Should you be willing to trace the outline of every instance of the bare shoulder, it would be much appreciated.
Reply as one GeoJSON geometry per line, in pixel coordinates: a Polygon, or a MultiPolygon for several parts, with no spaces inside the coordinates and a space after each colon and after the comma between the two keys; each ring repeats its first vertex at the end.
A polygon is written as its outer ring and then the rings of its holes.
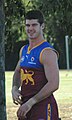
{"type": "Polygon", "coordinates": [[[51,49],[46,49],[42,52],[41,59],[41,60],[43,64],[47,64],[46,63],[50,65],[51,64],[58,60],[58,58],[56,52],[51,49]]]}

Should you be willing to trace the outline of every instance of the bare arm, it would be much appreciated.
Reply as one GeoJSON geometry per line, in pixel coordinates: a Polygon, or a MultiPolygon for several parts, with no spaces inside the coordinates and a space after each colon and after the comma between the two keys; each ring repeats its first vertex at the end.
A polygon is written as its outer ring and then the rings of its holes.
{"type": "MultiPolygon", "coordinates": [[[[13,79],[12,87],[14,87],[14,86],[18,88],[19,88],[21,83],[20,78],[20,60],[19,60],[16,67],[14,72],[13,79]]],[[[22,50],[24,46],[20,49],[19,58],[21,58],[22,50]]]]}
{"type": "Polygon", "coordinates": [[[21,81],[20,83],[20,61],[19,61],[16,67],[13,77],[12,90],[12,94],[13,102],[18,105],[18,102],[20,105],[22,101],[21,100],[21,93],[19,89],[21,81]]]}
{"type": "Polygon", "coordinates": [[[20,62],[21,61],[19,61],[16,67],[14,72],[13,79],[12,87],[16,86],[18,89],[20,86],[20,64],[19,66],[20,62]]]}
{"type": "MultiPolygon", "coordinates": [[[[19,88],[21,84],[20,73],[20,60],[19,60],[14,72],[12,86],[12,95],[13,101],[15,104],[19,104],[17,103],[21,104],[22,103],[21,99],[22,95],[21,97],[21,90],[20,92],[19,88]]],[[[19,53],[20,57],[21,59],[21,57],[23,46],[20,51],[20,55],[19,53]]]]}
{"type": "Polygon", "coordinates": [[[33,97],[36,101],[37,102],[41,101],[42,100],[47,97],[49,97],[52,93],[58,89],[59,85],[59,70],[57,60],[57,56],[55,52],[51,50],[45,50],[42,54],[42,62],[44,66],[45,74],[48,81],[48,82],[40,91],[40,92],[33,97]]]}

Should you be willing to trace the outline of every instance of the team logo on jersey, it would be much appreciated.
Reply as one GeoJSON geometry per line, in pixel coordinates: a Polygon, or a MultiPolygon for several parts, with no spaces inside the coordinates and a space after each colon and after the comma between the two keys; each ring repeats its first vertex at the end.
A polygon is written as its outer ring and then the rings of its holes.
{"type": "Polygon", "coordinates": [[[31,57],[31,61],[33,62],[34,61],[34,57],[31,57]]]}
{"type": "Polygon", "coordinates": [[[34,73],[33,71],[29,71],[25,70],[25,74],[22,68],[21,71],[21,86],[24,80],[26,85],[27,85],[30,80],[31,84],[32,85],[36,84],[34,83],[34,79],[31,77],[35,74],[34,73]]]}
{"type": "Polygon", "coordinates": [[[36,64],[36,62],[34,62],[35,58],[33,57],[31,57],[31,60],[27,63],[32,64],[36,64]]]}

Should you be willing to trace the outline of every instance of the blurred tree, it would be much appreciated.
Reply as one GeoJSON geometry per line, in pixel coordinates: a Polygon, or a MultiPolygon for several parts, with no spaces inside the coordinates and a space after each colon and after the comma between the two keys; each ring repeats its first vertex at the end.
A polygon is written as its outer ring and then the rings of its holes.
{"type": "Polygon", "coordinates": [[[16,42],[16,41],[24,39],[25,36],[24,31],[24,23],[25,9],[23,3],[22,5],[22,0],[9,0],[11,1],[7,0],[5,2],[5,17],[6,21],[5,26],[5,37],[6,35],[5,40],[6,51],[12,52],[13,51],[13,47],[16,42]]]}
{"type": "Polygon", "coordinates": [[[25,10],[25,4],[21,1],[23,0],[12,0],[8,1],[10,0],[5,0],[5,55],[6,53],[5,58],[6,56],[5,61],[5,69],[8,70],[14,70],[18,60],[18,56],[17,56],[19,52],[18,46],[19,48],[22,47],[23,43],[22,41],[25,41],[27,37],[26,34],[25,29],[24,25],[25,26],[24,22],[25,10]],[[22,42],[20,43],[22,44],[17,44],[21,42],[17,42],[20,41],[22,42]],[[13,61],[14,58],[14,63],[13,61]],[[16,46],[16,50],[15,48],[16,46]]]}
{"type": "Polygon", "coordinates": [[[66,57],[65,53],[66,55],[65,50],[65,36],[67,35],[71,36],[72,34],[72,0],[45,0],[47,1],[43,0],[29,0],[32,4],[32,8],[34,8],[35,10],[35,8],[39,9],[44,13],[46,26],[45,32],[45,36],[47,40],[53,44],[56,49],[58,49],[58,50],[60,54],[59,62],[60,66],[60,68],[66,68],[66,59],[65,55],[66,57]]]}
{"type": "Polygon", "coordinates": [[[5,24],[4,13],[3,9],[4,7],[4,0],[0,0],[0,120],[6,120],[6,104],[5,91],[5,62],[4,64],[5,60],[5,56],[4,45],[4,37],[5,27],[4,22],[5,24]]]}
{"type": "MultiPolygon", "coordinates": [[[[6,25],[6,33],[5,31],[6,38],[5,36],[6,51],[13,51],[13,47],[15,43],[16,45],[16,41],[26,39],[27,37],[24,29],[25,27],[24,20],[25,12],[31,9],[39,9],[44,13],[46,26],[45,27],[45,37],[50,43],[54,45],[55,48],[59,51],[60,55],[59,62],[60,68],[66,68],[66,63],[65,42],[65,35],[67,35],[71,36],[72,34],[72,0],[10,0],[6,0],[5,5],[6,25]]],[[[70,64],[72,64],[71,62],[70,64]]]]}

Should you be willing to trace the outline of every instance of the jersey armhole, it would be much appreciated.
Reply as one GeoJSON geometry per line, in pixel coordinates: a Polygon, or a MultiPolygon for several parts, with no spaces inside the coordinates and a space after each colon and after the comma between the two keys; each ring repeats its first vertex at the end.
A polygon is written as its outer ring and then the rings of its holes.
{"type": "Polygon", "coordinates": [[[51,50],[52,50],[57,54],[57,58],[59,58],[59,54],[57,50],[56,52],[56,50],[49,47],[45,48],[41,51],[39,59],[41,64],[43,64],[42,61],[42,52],[43,54],[44,50],[48,50],[46,49],[51,50]]]}
{"type": "Polygon", "coordinates": [[[19,58],[21,58],[23,48],[26,46],[24,45],[25,46],[21,47],[19,54],[19,58]]]}

